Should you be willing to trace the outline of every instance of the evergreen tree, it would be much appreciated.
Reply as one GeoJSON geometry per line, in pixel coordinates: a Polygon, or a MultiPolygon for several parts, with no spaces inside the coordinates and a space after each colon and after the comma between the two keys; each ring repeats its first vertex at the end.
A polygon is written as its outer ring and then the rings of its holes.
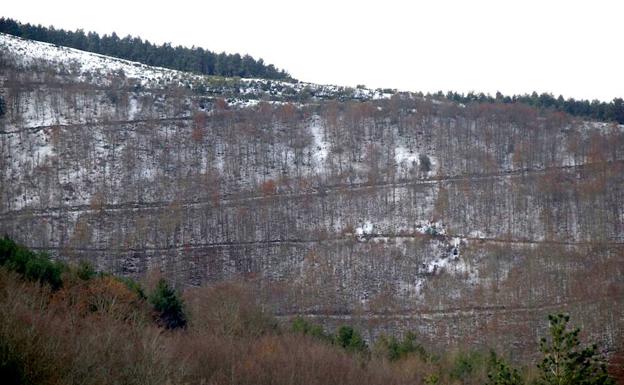
{"type": "Polygon", "coordinates": [[[540,350],[544,357],[538,365],[540,376],[538,380],[538,385],[611,385],[615,383],[608,375],[604,360],[596,351],[596,346],[581,347],[579,337],[580,329],[569,330],[567,326],[569,319],[568,315],[559,314],[549,316],[550,332],[550,340],[542,338],[540,344],[540,350]]]}
{"type": "Polygon", "coordinates": [[[218,55],[213,52],[196,47],[188,48],[182,46],[172,47],[170,43],[166,43],[159,46],[137,37],[128,36],[121,38],[115,33],[101,36],[94,32],[86,33],[80,29],[74,32],[39,25],[23,24],[11,19],[2,17],[0,21],[0,32],[12,35],[69,47],[140,62],[150,65],[210,75],[233,76],[243,76],[284,80],[293,80],[289,74],[270,65],[265,65],[262,59],[256,60],[249,55],[231,54],[222,53],[218,55]]]}
{"type": "Polygon", "coordinates": [[[149,297],[149,301],[153,305],[154,309],[157,313],[157,317],[160,324],[168,329],[185,328],[187,323],[183,308],[183,303],[176,293],[174,289],[170,287],[164,279],[160,279],[155,289],[149,297]]]}
{"type": "Polygon", "coordinates": [[[407,332],[402,340],[398,340],[395,336],[387,337],[383,335],[378,337],[375,348],[376,351],[387,358],[388,360],[393,361],[399,360],[411,354],[416,353],[420,356],[421,359],[426,360],[428,356],[424,348],[419,343],[418,345],[416,335],[412,332],[407,332]]]}
{"type": "Polygon", "coordinates": [[[291,328],[293,332],[311,336],[319,339],[325,341],[332,342],[332,336],[324,331],[321,325],[315,324],[308,321],[301,317],[296,317],[292,322],[291,328]]]}
{"type": "Polygon", "coordinates": [[[521,385],[525,383],[519,371],[506,363],[503,359],[499,357],[493,352],[491,352],[490,361],[490,369],[488,372],[488,380],[486,385],[521,385]]]}
{"type": "Polygon", "coordinates": [[[335,339],[336,344],[350,351],[363,353],[367,351],[368,349],[367,345],[360,333],[351,326],[343,326],[338,329],[335,339]]]}

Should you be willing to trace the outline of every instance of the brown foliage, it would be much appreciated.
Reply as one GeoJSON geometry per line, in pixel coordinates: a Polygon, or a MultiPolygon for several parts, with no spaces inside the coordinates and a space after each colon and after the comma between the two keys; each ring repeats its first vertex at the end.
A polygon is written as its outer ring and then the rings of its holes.
{"type": "Polygon", "coordinates": [[[194,125],[191,136],[194,141],[198,143],[202,143],[204,136],[204,132],[206,125],[207,115],[202,112],[198,112],[194,114],[193,119],[194,125]]]}
{"type": "Polygon", "coordinates": [[[244,327],[263,324],[256,317],[266,317],[243,286],[231,284],[188,292],[189,307],[196,313],[192,319],[193,324],[185,331],[167,333],[141,318],[121,317],[117,315],[141,310],[141,305],[123,285],[110,276],[86,282],[68,279],[66,287],[54,295],[45,287],[23,282],[5,270],[0,268],[0,354],[5,361],[15,365],[20,373],[19,382],[43,384],[170,384],[174,383],[199,384],[397,384],[386,367],[370,364],[366,366],[356,357],[338,348],[302,335],[282,334],[263,332],[246,333],[244,327]],[[239,331],[227,330],[228,325],[239,325],[239,331]]]}
{"type": "Polygon", "coordinates": [[[276,182],[272,179],[267,180],[261,184],[260,189],[262,195],[272,195],[276,194],[277,190],[277,186],[276,182]]]}
{"type": "Polygon", "coordinates": [[[145,320],[148,314],[143,302],[140,298],[123,283],[112,276],[104,276],[91,279],[87,281],[76,280],[72,284],[68,285],[53,295],[51,302],[55,307],[64,308],[71,307],[74,312],[82,317],[110,317],[115,319],[128,321],[133,320],[145,320]]]}

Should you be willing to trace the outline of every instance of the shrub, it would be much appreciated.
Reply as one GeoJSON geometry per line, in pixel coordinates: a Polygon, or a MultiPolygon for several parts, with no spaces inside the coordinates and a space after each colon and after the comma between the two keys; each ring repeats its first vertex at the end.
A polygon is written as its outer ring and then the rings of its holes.
{"type": "Polygon", "coordinates": [[[463,383],[471,383],[470,379],[479,378],[486,378],[487,372],[487,357],[482,352],[476,351],[470,351],[466,352],[462,351],[455,354],[451,363],[448,375],[453,380],[459,381],[463,383]]]}
{"type": "Polygon", "coordinates": [[[336,334],[335,339],[336,344],[344,348],[349,351],[361,353],[364,353],[368,351],[368,347],[366,343],[359,332],[350,326],[341,326],[338,330],[336,334]]]}
{"type": "Polygon", "coordinates": [[[97,273],[91,264],[87,261],[82,260],[75,269],[76,275],[81,280],[85,281],[89,280],[94,277],[97,273]]]}
{"type": "Polygon", "coordinates": [[[383,335],[378,338],[375,347],[377,353],[391,361],[395,361],[404,358],[413,353],[417,353],[424,362],[427,358],[427,354],[424,348],[416,342],[416,335],[409,331],[400,342],[395,336],[387,337],[383,335]]]}
{"type": "Polygon", "coordinates": [[[296,317],[292,322],[291,328],[293,332],[311,336],[324,341],[332,342],[332,336],[324,331],[321,325],[315,324],[308,321],[302,317],[296,317]]]}
{"type": "Polygon", "coordinates": [[[131,278],[127,277],[115,277],[118,281],[122,283],[130,290],[136,294],[139,298],[143,299],[147,299],[147,297],[141,285],[136,281],[131,278]]]}
{"type": "Polygon", "coordinates": [[[160,279],[155,289],[149,297],[149,301],[153,305],[154,309],[157,313],[157,320],[161,326],[163,326],[168,329],[185,328],[187,323],[183,308],[183,302],[178,296],[174,289],[171,288],[164,279],[160,279]]]}

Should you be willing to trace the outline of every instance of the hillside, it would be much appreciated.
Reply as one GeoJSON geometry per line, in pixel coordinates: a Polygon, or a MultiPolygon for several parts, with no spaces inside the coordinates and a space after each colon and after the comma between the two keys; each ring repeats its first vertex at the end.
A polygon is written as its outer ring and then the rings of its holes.
{"type": "MultiPolygon", "coordinates": [[[[187,288],[181,295],[156,273],[143,278],[141,282],[96,271],[87,264],[72,265],[50,260],[42,253],[35,253],[5,237],[0,239],[0,377],[5,385],[37,384],[41,385],[84,384],[272,384],[378,384],[449,383],[482,384],[488,379],[513,385],[529,383],[540,377],[553,378],[550,370],[528,371],[529,364],[517,369],[508,363],[504,355],[476,350],[433,352],[420,344],[415,334],[408,332],[403,338],[380,336],[369,346],[355,328],[344,324],[334,333],[327,332],[319,325],[297,316],[290,324],[279,324],[253,289],[242,282],[228,282],[200,288],[187,288]]],[[[582,348],[584,359],[575,358],[574,368],[586,368],[579,377],[603,385],[615,385],[610,377],[622,379],[616,356],[611,359],[608,373],[604,355],[595,347],[583,347],[565,315],[549,316],[549,339],[554,347],[558,331],[575,338],[565,352],[578,353],[582,348]]],[[[546,358],[551,353],[540,347],[540,353],[546,358]]]]}
{"type": "Polygon", "coordinates": [[[624,329],[624,205],[624,126],[581,119],[560,112],[536,109],[521,103],[458,103],[406,93],[282,81],[212,77],[165,69],[0,34],[1,95],[6,103],[6,113],[0,120],[0,230],[36,250],[46,250],[63,261],[89,260],[102,270],[135,277],[157,269],[179,287],[239,279],[248,280],[283,320],[301,314],[332,329],[345,322],[359,327],[369,338],[387,330],[414,330],[430,346],[512,347],[520,358],[534,353],[546,313],[567,311],[584,326],[588,337],[616,350],[624,329]]]}
{"type": "Polygon", "coordinates": [[[158,45],[149,42],[138,37],[127,36],[123,38],[119,38],[116,33],[101,36],[94,32],[85,33],[83,30],[69,31],[52,27],[47,28],[39,25],[24,24],[12,19],[1,17],[0,22],[0,33],[9,34],[15,36],[53,44],[140,62],[145,64],[209,75],[253,77],[282,80],[293,80],[285,71],[277,69],[274,65],[264,63],[263,59],[255,59],[248,55],[222,53],[218,54],[202,48],[190,48],[179,46],[174,47],[169,43],[158,45]]]}

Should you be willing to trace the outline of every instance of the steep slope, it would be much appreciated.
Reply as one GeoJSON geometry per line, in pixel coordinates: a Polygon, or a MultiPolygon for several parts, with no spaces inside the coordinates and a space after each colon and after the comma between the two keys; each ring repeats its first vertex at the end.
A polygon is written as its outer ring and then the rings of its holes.
{"type": "Polygon", "coordinates": [[[533,351],[547,312],[569,310],[595,338],[613,349],[624,328],[624,168],[624,130],[623,126],[577,120],[560,113],[536,110],[520,104],[458,104],[422,98],[410,93],[391,95],[382,91],[310,84],[197,76],[0,35],[1,92],[8,110],[0,122],[0,231],[65,260],[89,259],[101,268],[133,276],[158,268],[180,285],[210,283],[231,278],[251,279],[280,315],[306,314],[332,325],[349,322],[372,333],[412,329],[431,345],[463,344],[515,346],[518,354],[533,351]]]}

